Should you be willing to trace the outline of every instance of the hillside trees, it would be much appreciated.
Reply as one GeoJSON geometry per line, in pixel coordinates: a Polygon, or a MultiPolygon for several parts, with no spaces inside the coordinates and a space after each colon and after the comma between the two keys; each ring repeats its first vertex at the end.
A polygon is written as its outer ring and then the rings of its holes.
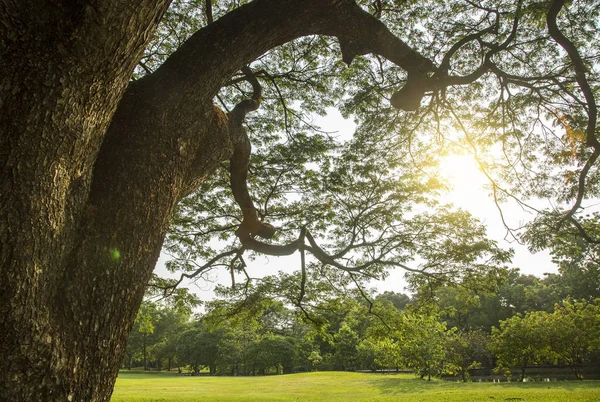
{"type": "Polygon", "coordinates": [[[507,185],[492,181],[496,197],[533,196],[560,202],[554,210],[540,210],[534,229],[548,239],[567,230],[594,241],[578,218],[586,197],[597,195],[596,83],[597,9],[592,2],[497,2],[375,2],[340,0],[258,0],[251,2],[215,1],[213,13],[198,10],[196,1],[179,2],[165,15],[171,1],[83,1],[63,3],[3,0],[0,4],[0,245],[0,357],[7,367],[0,371],[0,400],[108,401],[125,349],[125,344],[175,210],[180,210],[174,231],[182,244],[201,243],[201,248],[175,250],[187,276],[200,275],[212,266],[224,266],[245,279],[245,252],[284,254],[296,251],[312,255],[316,263],[294,277],[296,285],[286,287],[302,305],[307,287],[305,271],[334,266],[351,279],[354,274],[382,275],[384,268],[398,267],[414,271],[413,281],[437,283],[469,276],[475,286],[496,272],[511,256],[486,239],[484,230],[465,213],[437,205],[432,196],[444,187],[430,174],[436,153],[462,147],[477,155],[491,178],[500,177],[507,185]],[[338,148],[327,135],[311,130],[298,109],[320,113],[335,104],[362,123],[353,140],[338,148]],[[212,234],[230,241],[224,249],[211,249],[212,234]],[[488,159],[489,151],[500,148],[504,157],[496,163],[488,159]],[[260,106],[266,113],[256,112],[254,124],[245,117],[260,106]],[[258,152],[249,169],[250,142],[258,152]],[[202,213],[185,215],[197,203],[202,213]],[[156,30],[172,36],[151,37],[156,30]],[[421,266],[410,265],[419,253],[421,266]]]}

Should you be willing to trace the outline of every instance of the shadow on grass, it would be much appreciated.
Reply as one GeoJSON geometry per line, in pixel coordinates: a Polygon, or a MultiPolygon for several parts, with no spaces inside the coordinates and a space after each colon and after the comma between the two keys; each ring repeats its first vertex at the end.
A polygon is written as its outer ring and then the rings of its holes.
{"type": "Polygon", "coordinates": [[[438,380],[428,381],[417,378],[400,378],[402,377],[390,378],[381,377],[373,380],[372,384],[379,389],[382,393],[387,395],[394,394],[422,393],[437,389],[444,389],[444,382],[438,380]]]}

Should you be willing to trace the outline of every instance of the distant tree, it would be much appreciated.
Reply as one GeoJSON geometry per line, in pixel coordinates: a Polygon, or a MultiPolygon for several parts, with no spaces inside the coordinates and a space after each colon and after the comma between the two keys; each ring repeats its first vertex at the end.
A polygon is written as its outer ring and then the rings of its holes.
{"type": "MultiPolygon", "coordinates": [[[[471,318],[480,306],[480,302],[481,298],[470,290],[463,286],[453,286],[449,285],[438,288],[435,293],[434,302],[439,310],[440,320],[444,321],[450,328],[455,327],[459,329],[469,329],[473,324],[471,318]]],[[[488,295],[492,295],[491,291],[488,295]]]]}
{"type": "Polygon", "coordinates": [[[127,369],[131,370],[133,365],[134,359],[137,359],[138,355],[142,349],[141,346],[141,335],[138,330],[140,325],[135,320],[127,341],[127,345],[125,351],[125,359],[123,363],[127,369]]]}
{"type": "Polygon", "coordinates": [[[156,305],[146,302],[142,304],[142,305],[138,313],[137,319],[137,332],[141,338],[141,343],[144,370],[148,370],[148,354],[149,350],[153,345],[155,341],[154,337],[152,337],[155,331],[154,323],[156,318],[156,305]]]}
{"type": "Polygon", "coordinates": [[[352,370],[356,369],[358,354],[357,347],[359,343],[359,338],[356,332],[345,323],[334,336],[335,353],[334,356],[336,367],[341,370],[352,370]]]}
{"type": "Polygon", "coordinates": [[[264,376],[269,370],[274,369],[277,374],[286,373],[290,373],[293,366],[295,355],[295,348],[293,344],[293,340],[287,339],[280,335],[267,334],[267,335],[249,345],[247,351],[247,359],[249,367],[256,373],[257,372],[264,376]]]}
{"type": "Polygon", "coordinates": [[[548,315],[544,312],[531,312],[524,315],[518,314],[510,318],[500,322],[500,328],[493,327],[490,344],[490,348],[498,358],[497,363],[497,369],[507,372],[514,367],[518,367],[520,370],[519,382],[525,379],[527,367],[553,357],[545,339],[548,328],[545,321],[548,315]]]}
{"type": "Polygon", "coordinates": [[[217,365],[219,373],[233,375],[248,374],[248,368],[247,355],[249,346],[259,338],[259,334],[255,326],[236,326],[229,328],[222,328],[220,332],[221,336],[218,342],[218,352],[217,365]]]}
{"type": "Polygon", "coordinates": [[[201,327],[194,327],[183,332],[179,337],[177,343],[177,357],[178,361],[191,366],[195,373],[199,372],[202,366],[209,368],[210,374],[216,374],[218,354],[218,343],[221,337],[221,331],[209,331],[201,327]]]}
{"type": "Polygon", "coordinates": [[[384,337],[377,340],[373,345],[375,354],[375,363],[382,368],[399,370],[399,368],[407,366],[406,356],[403,350],[404,346],[401,339],[388,337],[384,337]]]}
{"type": "Polygon", "coordinates": [[[378,353],[378,346],[374,340],[370,339],[363,339],[356,345],[357,355],[357,367],[374,371],[381,367],[377,359],[378,353]]]}
{"type": "Polygon", "coordinates": [[[178,338],[180,334],[184,329],[190,317],[190,313],[186,310],[176,309],[163,306],[157,310],[155,328],[155,333],[156,343],[153,347],[157,362],[157,368],[161,370],[163,358],[167,360],[167,370],[171,370],[173,361],[176,355],[178,338]]]}
{"type": "MultiPolygon", "coordinates": [[[[550,248],[553,260],[558,265],[560,274],[555,278],[557,286],[561,291],[563,298],[569,297],[576,300],[592,300],[600,297],[600,242],[590,242],[573,232],[566,232],[556,236],[537,238],[539,242],[538,247],[546,246],[550,248]]],[[[581,223],[587,232],[594,236],[600,235],[600,215],[594,214],[583,217],[581,223]]]]}
{"type": "Polygon", "coordinates": [[[471,331],[459,331],[448,335],[446,342],[446,346],[447,350],[446,359],[449,371],[458,374],[465,382],[470,379],[469,370],[480,367],[485,363],[489,364],[491,359],[489,348],[490,337],[487,333],[481,330],[475,330],[471,331]]]}
{"type": "Polygon", "coordinates": [[[499,322],[519,313],[523,314],[532,311],[552,311],[554,304],[560,302],[562,294],[557,283],[557,276],[549,275],[544,278],[539,278],[532,275],[522,275],[518,269],[508,269],[502,271],[496,286],[479,292],[475,292],[466,286],[443,286],[436,290],[428,302],[433,302],[439,309],[441,319],[447,323],[448,327],[456,327],[462,330],[482,329],[490,333],[492,326],[499,327],[499,322]]]}
{"type": "Polygon", "coordinates": [[[545,337],[551,350],[557,355],[562,362],[570,367],[577,379],[583,379],[581,372],[581,365],[589,361],[590,356],[600,349],[600,299],[590,302],[583,301],[577,302],[568,299],[560,305],[556,305],[554,312],[545,316],[544,327],[545,337]]]}
{"type": "Polygon", "coordinates": [[[411,303],[411,297],[406,294],[402,293],[398,293],[390,291],[385,291],[377,296],[377,300],[382,301],[386,300],[390,302],[399,310],[404,310],[407,305],[411,303]]]}
{"type": "Polygon", "coordinates": [[[411,369],[422,378],[427,377],[428,381],[433,377],[441,375],[444,370],[444,364],[447,352],[446,345],[447,339],[446,326],[438,321],[438,317],[434,315],[416,314],[411,314],[406,316],[401,347],[401,352],[402,360],[405,366],[411,369]]]}
{"type": "Polygon", "coordinates": [[[323,358],[319,352],[320,351],[313,350],[308,357],[308,359],[310,362],[312,370],[317,370],[320,366],[323,360],[323,358]]]}
{"type": "Polygon", "coordinates": [[[314,336],[304,336],[296,341],[296,354],[295,352],[296,360],[296,366],[299,371],[305,371],[309,372],[316,368],[322,359],[319,352],[318,347],[314,342],[314,336]]]}

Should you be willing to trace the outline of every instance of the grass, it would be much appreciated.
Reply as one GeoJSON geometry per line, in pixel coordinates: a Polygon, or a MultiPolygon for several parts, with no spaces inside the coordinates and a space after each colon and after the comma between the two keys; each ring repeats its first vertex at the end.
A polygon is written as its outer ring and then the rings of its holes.
{"type": "Polygon", "coordinates": [[[232,401],[320,401],[324,402],[343,401],[413,402],[420,401],[495,401],[537,401],[541,402],[600,401],[600,381],[572,381],[544,383],[460,383],[438,380],[427,382],[406,374],[377,374],[334,372],[325,372],[259,377],[213,377],[207,376],[193,377],[162,373],[131,373],[124,371],[119,374],[111,402],[127,402],[232,401]]]}

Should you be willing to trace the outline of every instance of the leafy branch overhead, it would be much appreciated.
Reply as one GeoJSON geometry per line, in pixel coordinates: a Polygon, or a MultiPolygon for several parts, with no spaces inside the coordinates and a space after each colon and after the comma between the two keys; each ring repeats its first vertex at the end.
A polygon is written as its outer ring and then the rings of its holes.
{"type": "MultiPolygon", "coordinates": [[[[175,221],[167,250],[179,258],[170,264],[181,269],[181,262],[212,255],[211,261],[184,274],[181,279],[204,274],[218,262],[228,258],[233,282],[237,271],[249,277],[242,255],[248,251],[277,256],[308,252],[321,265],[366,275],[382,276],[384,268],[399,267],[429,281],[439,282],[470,276],[497,275],[497,269],[510,260],[511,252],[504,252],[488,239],[476,221],[436,205],[445,184],[435,181],[436,158],[455,149],[474,154],[487,177],[497,200],[509,197],[524,203],[531,196],[553,199],[539,180],[553,181],[538,166],[549,149],[562,145],[548,138],[547,118],[560,115],[559,129],[567,126],[567,132],[576,132],[574,116],[584,112],[585,144],[578,157],[583,164],[572,197],[555,196],[561,201],[575,200],[565,212],[537,210],[539,218],[554,217],[544,237],[565,230],[576,230],[588,241],[596,241],[577,219],[585,196],[595,196],[588,182],[595,181],[597,152],[595,98],[589,83],[593,72],[586,66],[595,58],[593,45],[576,47],[563,33],[557,19],[565,4],[555,0],[546,11],[526,2],[494,4],[458,2],[449,6],[458,18],[453,23],[437,17],[449,10],[435,1],[413,6],[415,17],[428,15],[420,27],[399,24],[406,6],[383,3],[375,17],[345,1],[354,29],[334,32],[338,42],[322,36],[304,37],[275,49],[253,61],[254,74],[247,66],[222,88],[217,102],[226,109],[234,151],[229,167],[231,190],[220,187],[224,177],[206,184],[201,190],[202,196],[183,201],[179,216],[186,215],[186,222],[175,221]],[[324,108],[338,104],[359,123],[353,140],[338,142],[334,134],[318,130],[308,112],[324,113],[324,108]],[[234,243],[216,256],[209,246],[214,235],[233,240],[228,233],[235,226],[240,245],[234,243]],[[213,201],[228,213],[208,223],[204,211],[215,211],[213,201]],[[236,224],[235,205],[223,203],[230,190],[244,218],[236,224]],[[201,235],[188,228],[191,223],[215,228],[201,235]],[[440,33],[432,39],[418,34],[421,29],[440,33]],[[492,149],[502,146],[503,156],[492,155],[492,149]],[[556,61],[562,54],[562,61],[553,64],[546,53],[550,51],[556,61]],[[405,44],[396,35],[417,39],[405,44]],[[320,246],[315,237],[326,239],[330,243],[320,246]],[[577,95],[572,85],[578,85],[584,98],[577,95]],[[422,212],[423,208],[436,210],[432,215],[422,212]],[[277,243],[266,243],[258,239],[274,239],[277,243]],[[393,109],[413,111],[410,115],[393,109]],[[547,31],[541,24],[545,15],[547,31]],[[243,84],[251,83],[251,93],[243,84]],[[484,98],[488,105],[477,104],[484,98]],[[251,142],[256,148],[251,156],[251,142]]],[[[566,9],[567,15],[585,13],[588,7],[566,9]]],[[[306,264],[302,258],[302,284],[306,281],[306,264]]],[[[570,33],[580,35],[589,32],[582,30],[570,33]]]]}
{"type": "MultiPolygon", "coordinates": [[[[542,176],[537,166],[551,141],[536,142],[540,132],[547,138],[546,119],[559,115],[560,127],[575,132],[572,108],[564,96],[571,97],[586,116],[585,143],[593,152],[581,149],[583,167],[579,170],[573,205],[563,212],[536,210],[540,219],[553,215],[547,236],[572,228],[588,241],[596,241],[577,219],[585,194],[594,195],[587,184],[596,172],[595,98],[587,77],[593,72],[584,65],[593,59],[593,46],[579,48],[565,36],[557,18],[565,2],[553,1],[545,10],[521,0],[513,3],[457,2],[446,6],[434,1],[411,6],[382,2],[370,14],[350,1],[336,3],[351,23],[340,25],[335,20],[310,32],[323,35],[300,38],[263,54],[228,80],[215,100],[227,112],[222,117],[233,148],[228,180],[224,171],[201,187],[199,193],[182,202],[166,248],[175,257],[168,265],[186,272],[166,288],[177,286],[183,279],[201,276],[219,265],[229,268],[234,285],[237,272],[250,280],[243,255],[249,251],[276,256],[307,252],[321,265],[369,276],[385,275],[385,268],[397,267],[433,283],[486,276],[492,280],[512,255],[497,248],[475,221],[437,204],[445,185],[436,181],[435,164],[440,155],[458,150],[474,154],[487,177],[496,200],[510,197],[528,207],[527,198],[542,196],[534,189],[542,176]],[[322,131],[311,121],[327,107],[341,104],[343,112],[359,123],[353,140],[339,142],[333,133],[322,131]],[[422,26],[401,22],[409,7],[414,18],[422,17],[422,26]],[[221,251],[213,250],[215,237],[232,243],[221,251]],[[544,51],[563,56],[563,62],[554,65],[544,51]],[[458,17],[453,22],[440,17],[451,10],[458,17]],[[235,205],[223,202],[233,198],[243,213],[240,221],[235,205]],[[500,159],[490,151],[501,145],[504,155],[500,159]],[[423,37],[422,31],[439,32],[434,38],[423,37]],[[571,89],[574,83],[582,90],[582,99],[571,89]],[[328,243],[320,246],[317,238],[327,239],[328,243]],[[433,214],[422,213],[423,208],[435,210],[433,214]],[[412,43],[402,41],[399,37],[411,38],[412,43]],[[222,212],[209,217],[217,207],[222,212]],[[234,227],[239,245],[231,234],[234,227]],[[222,187],[229,180],[230,189],[222,187]]],[[[210,32],[212,20],[201,17],[194,28],[210,32]]],[[[216,15],[227,16],[224,4],[216,2],[216,15]]],[[[306,260],[301,258],[302,283],[306,282],[306,260]]],[[[580,14],[589,9],[573,7],[568,13],[580,14]]],[[[214,8],[208,1],[205,16],[211,16],[214,8]]],[[[172,13],[187,4],[175,4],[172,13]]]]}
{"type": "MultiPolygon", "coordinates": [[[[443,187],[431,180],[422,181],[398,209],[400,214],[390,213],[385,224],[360,221],[376,199],[389,201],[390,185],[406,185],[409,170],[434,176],[430,160],[454,147],[475,155],[490,182],[495,199],[513,198],[529,209],[527,198],[541,195],[548,187],[536,193],[536,184],[523,186],[524,181],[552,180],[534,169],[552,141],[537,141],[539,134],[547,138],[547,119],[559,115],[560,127],[575,132],[563,113],[565,96],[572,96],[585,109],[595,110],[594,96],[590,92],[586,73],[581,67],[584,59],[593,60],[594,55],[583,56],[563,34],[555,21],[564,4],[554,1],[546,12],[523,1],[492,6],[471,2],[452,4],[452,11],[461,17],[453,23],[436,17],[449,10],[435,1],[414,7],[416,15],[428,15],[422,26],[434,33],[442,20],[441,35],[430,42],[447,40],[439,46],[423,46],[427,39],[403,28],[397,21],[405,10],[400,7],[377,7],[377,19],[348,2],[343,2],[355,27],[351,33],[340,27],[327,27],[314,32],[334,35],[340,46],[325,37],[309,37],[293,41],[254,60],[254,74],[246,66],[242,74],[229,80],[216,99],[227,110],[234,155],[230,163],[230,180],[233,197],[242,209],[243,218],[236,231],[242,245],[222,252],[215,261],[234,255],[230,268],[246,266],[241,256],[247,249],[271,255],[285,255],[306,250],[320,262],[350,272],[367,272],[367,268],[393,266],[439,279],[462,275],[458,269],[435,269],[452,265],[461,253],[446,251],[412,269],[405,263],[415,256],[432,256],[423,248],[416,247],[405,238],[425,239],[422,244],[440,242],[439,237],[422,235],[427,225],[407,211],[421,202],[431,207],[431,197],[443,187]],[[342,186],[350,187],[354,182],[346,172],[352,161],[368,162],[364,157],[375,145],[390,144],[391,155],[378,155],[374,162],[388,164],[382,169],[366,174],[372,194],[360,204],[349,206],[344,194],[333,184],[342,176],[342,186]],[[338,103],[344,105],[343,111],[360,121],[355,139],[343,145],[334,144],[331,133],[320,132],[299,109],[323,113],[324,107],[338,103]],[[276,229],[264,221],[270,216],[279,221],[285,246],[260,242],[255,236],[271,239],[276,229]],[[314,146],[320,140],[320,155],[291,155],[280,151],[314,146]],[[253,118],[246,113],[257,110],[263,92],[259,79],[267,86],[267,108],[253,118]],[[336,242],[331,253],[317,243],[313,232],[336,242]],[[557,66],[548,63],[547,50],[559,55],[566,50],[565,62],[557,66]],[[250,162],[250,138],[260,146],[254,170],[250,162]],[[399,222],[409,220],[418,228],[399,237],[399,222]],[[402,42],[380,20],[414,40],[414,45],[402,42]],[[503,159],[487,161],[491,149],[502,145],[503,159]],[[565,91],[570,83],[578,83],[586,101],[582,102],[572,90],[565,91]],[[386,97],[396,109],[417,112],[411,115],[396,112],[385,106],[386,97]],[[386,183],[394,174],[402,175],[403,183],[386,183]],[[247,180],[255,180],[255,195],[249,194],[247,180]],[[332,61],[338,51],[347,69],[332,61]],[[252,95],[248,97],[243,81],[252,83],[252,95]],[[459,102],[476,102],[473,108],[458,107],[459,102]],[[284,131],[288,139],[282,143],[278,131],[284,131]],[[545,15],[548,31],[539,25],[545,15]],[[295,227],[299,234],[294,237],[288,227],[295,227]],[[410,163],[397,162],[405,154],[410,163]],[[477,104],[478,99],[487,99],[488,105],[477,104]],[[263,203],[256,209],[253,198],[263,203]],[[247,137],[242,122],[251,134],[247,137]],[[422,49],[423,57],[414,48],[422,49]]],[[[542,216],[559,215],[548,235],[565,229],[565,219],[589,241],[594,241],[575,219],[586,192],[594,195],[585,183],[597,157],[594,152],[586,159],[586,148],[582,150],[583,163],[573,204],[564,212],[535,210],[542,216]]],[[[477,254],[461,267],[469,273],[490,268],[486,263],[506,263],[511,255],[499,251],[475,225],[470,229],[479,236],[477,254]]],[[[595,114],[587,112],[586,144],[594,148],[595,114]]],[[[213,232],[229,238],[224,232],[236,224],[229,221],[213,232]]],[[[369,163],[353,172],[354,177],[368,172],[369,163]]],[[[190,276],[200,275],[214,264],[207,264],[190,276]]],[[[191,245],[204,250],[200,236],[191,245]]],[[[571,199],[557,194],[559,202],[571,199]]],[[[574,12],[585,13],[585,7],[574,12]]],[[[592,47],[580,50],[589,53],[592,47]]]]}
{"type": "MultiPolygon", "coordinates": [[[[350,272],[368,273],[370,268],[397,267],[438,280],[479,272],[509,261],[510,253],[501,253],[472,222],[458,220],[452,224],[471,226],[476,253],[463,244],[459,253],[442,247],[443,252],[434,256],[426,249],[444,243],[438,234],[427,238],[427,227],[434,224],[409,212],[415,203],[431,206],[431,196],[441,190],[440,185],[408,173],[415,168],[421,176],[430,167],[428,159],[448,146],[444,141],[455,141],[478,157],[497,197],[536,197],[535,189],[513,184],[528,178],[534,183],[542,175],[525,165],[539,159],[540,147],[533,131],[527,136],[522,130],[538,130],[545,118],[542,110],[563,117],[565,95],[574,98],[587,116],[585,143],[594,150],[588,157],[582,148],[583,167],[579,173],[574,205],[563,213],[540,211],[539,217],[555,216],[552,233],[564,229],[565,219],[589,241],[595,241],[576,220],[585,193],[594,193],[586,184],[597,157],[595,142],[595,99],[587,76],[593,72],[583,65],[593,59],[593,54],[584,56],[562,32],[556,20],[564,3],[553,1],[546,13],[538,7],[520,1],[492,6],[477,2],[451,5],[460,18],[454,24],[444,21],[443,36],[452,38],[445,52],[415,56],[414,48],[437,49],[418,42],[412,47],[393,36],[378,20],[358,10],[361,36],[337,35],[342,59],[349,69],[330,61],[337,57],[335,43],[325,38],[300,39],[270,52],[255,61],[257,76],[244,71],[242,78],[252,83],[254,101],[259,99],[262,90],[257,75],[267,87],[269,110],[245,123],[260,146],[254,171],[255,198],[264,202],[264,208],[256,210],[247,187],[250,141],[243,136],[243,157],[234,157],[230,165],[232,192],[244,215],[237,232],[241,244],[234,255],[250,250],[269,255],[288,255],[300,250],[308,252],[320,263],[350,272]],[[311,116],[304,116],[290,105],[306,105],[308,110],[323,111],[322,107],[339,102],[348,106],[344,113],[353,114],[360,122],[355,139],[343,145],[333,145],[329,133],[306,135],[315,128],[305,123],[311,116]],[[270,145],[308,152],[318,138],[327,139],[317,158],[285,161],[286,156],[267,149],[270,145]],[[266,244],[255,237],[272,238],[275,228],[262,220],[270,216],[283,224],[281,238],[289,239],[286,245],[266,244]],[[487,166],[483,156],[495,143],[504,146],[505,166],[487,166]],[[469,114],[456,114],[457,103],[486,98],[492,103],[469,114]],[[277,127],[263,125],[263,121],[280,121],[279,111],[284,113],[284,129],[289,137],[291,124],[294,131],[287,143],[278,144],[277,127]],[[364,109],[366,100],[357,86],[369,87],[376,109],[364,109]],[[317,244],[312,232],[334,241],[332,253],[317,244]],[[543,53],[549,49],[559,56],[564,49],[564,62],[553,65],[543,53]],[[393,108],[416,111],[415,115],[399,114],[384,105],[387,92],[393,108]],[[430,259],[416,268],[407,265],[414,255],[430,259]],[[395,64],[408,72],[404,84],[397,82],[395,64]],[[290,219],[299,232],[295,239],[283,218],[290,219]],[[582,90],[583,100],[573,91],[565,89],[576,82],[582,90]],[[388,143],[391,147],[377,154],[365,155],[388,143]],[[459,138],[447,131],[458,122],[459,138]],[[304,100],[298,87],[309,88],[310,93],[304,100]],[[455,260],[470,255],[460,268],[455,260]],[[539,24],[546,14],[547,33],[539,24]],[[435,141],[427,137],[428,131],[437,133],[435,141]],[[418,62],[406,64],[407,54],[418,62]],[[298,193],[302,200],[289,203],[298,193]],[[483,92],[497,95],[496,102],[483,92]],[[425,95],[430,100],[421,108],[425,95]],[[373,52],[375,57],[359,58],[373,52]],[[348,87],[355,100],[348,98],[348,87]],[[531,61],[523,55],[528,50],[531,61]],[[473,135],[473,128],[483,133],[473,135]],[[365,181],[355,180],[363,174],[365,181]],[[398,162],[409,158],[411,163],[398,162]],[[404,175],[396,181],[394,175],[404,175]]],[[[423,25],[434,33],[436,14],[448,11],[438,4],[425,2],[415,9],[429,17],[423,25]]],[[[402,31],[394,21],[404,9],[385,6],[378,10],[380,20],[402,31]]],[[[245,92],[234,79],[229,87],[224,87],[219,100],[237,98],[245,92]]],[[[202,249],[207,237],[198,239],[190,246],[202,249]]],[[[561,124],[573,132],[572,123],[562,118],[561,124]]],[[[232,113],[251,100],[247,98],[236,105],[232,113]]],[[[240,118],[235,120],[239,128],[231,131],[242,132],[240,118]]],[[[585,13],[585,7],[567,13],[585,13]]],[[[193,275],[203,273],[209,266],[204,266],[193,275]]],[[[435,217],[444,220],[441,209],[435,217]]],[[[592,47],[580,50],[588,54],[592,47]]]]}

